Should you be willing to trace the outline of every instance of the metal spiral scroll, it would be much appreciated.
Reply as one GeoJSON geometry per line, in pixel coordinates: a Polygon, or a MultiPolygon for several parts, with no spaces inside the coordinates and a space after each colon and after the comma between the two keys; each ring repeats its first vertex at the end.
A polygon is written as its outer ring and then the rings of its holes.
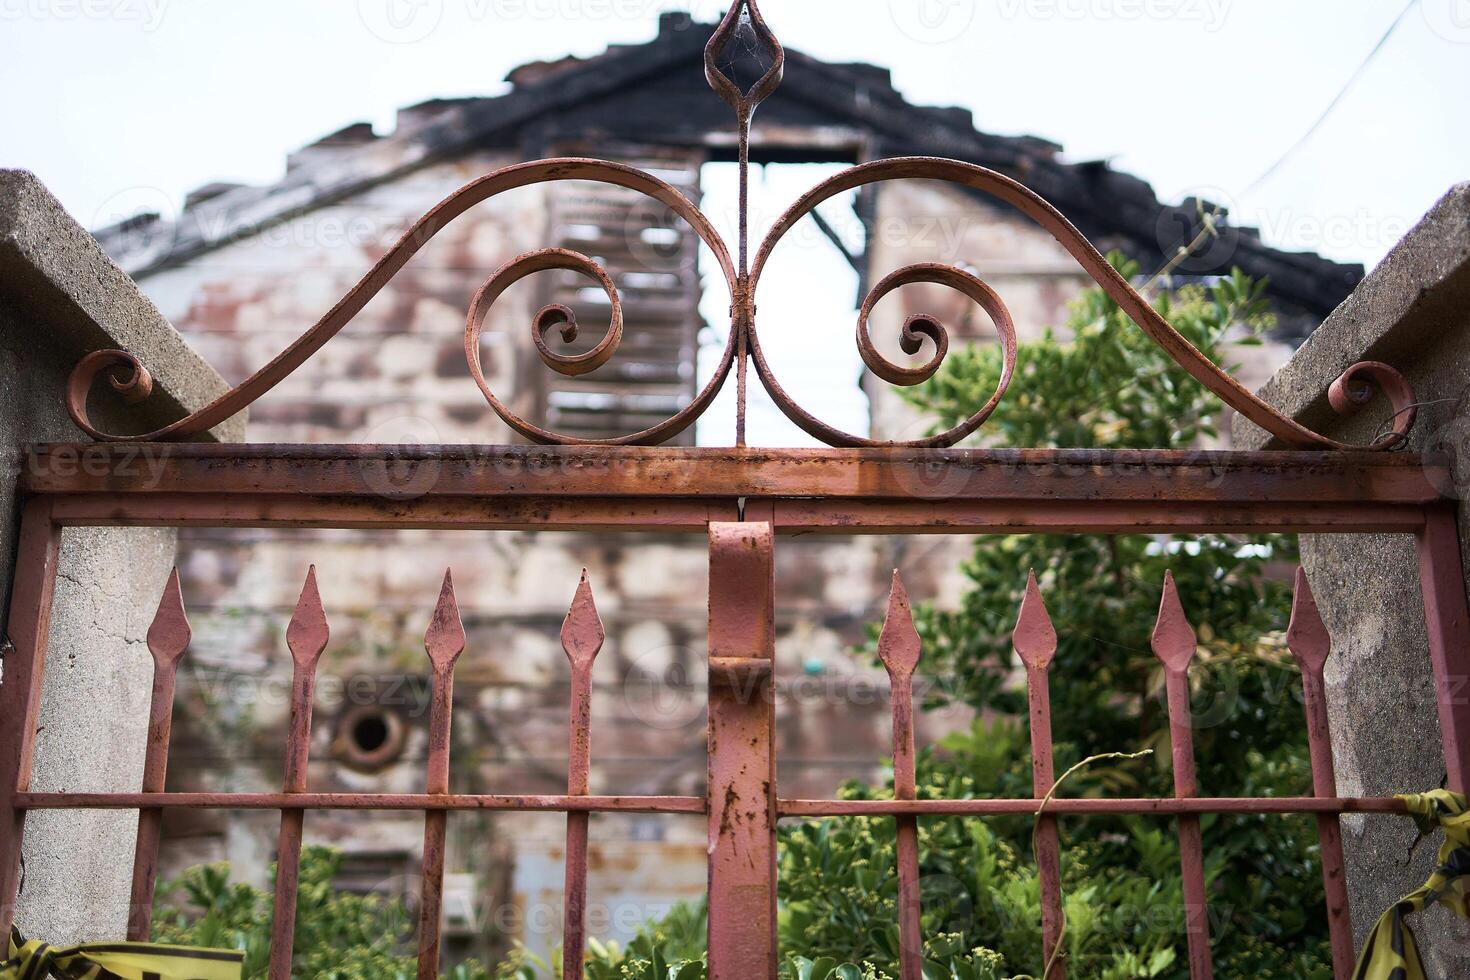
{"type": "MultiPolygon", "coordinates": [[[[562,304],[550,304],[539,309],[531,324],[532,340],[544,364],[565,376],[581,376],[605,364],[615,353],[623,335],[622,301],[610,276],[594,259],[572,250],[553,248],[524,253],[499,268],[475,294],[467,317],[464,346],[470,372],[492,409],[514,430],[537,443],[563,443],[575,441],[532,424],[514,413],[495,395],[484,377],[480,352],[480,336],[488,310],[507,288],[529,275],[548,270],[567,270],[584,274],[598,283],[610,302],[610,322],[605,336],[594,348],[576,356],[554,352],[546,342],[546,334],[558,329],[563,343],[572,343],[581,329],[574,312],[562,304]]],[[[632,443],[655,443],[681,430],[701,413],[706,402],[697,400],[677,415],[658,426],[610,442],[632,443]]],[[[715,381],[722,381],[731,359],[727,356],[715,381]]],[[[707,389],[710,399],[718,389],[717,384],[707,389]]]]}
{"type": "MultiPolygon", "coordinates": [[[[877,161],[843,170],[806,193],[773,226],[754,259],[748,293],[753,308],[761,274],[779,240],[799,221],[830,197],[868,184],[897,179],[930,179],[963,185],[986,194],[1014,208],[1050,233],[1124,312],[1183,369],[1247,419],[1293,448],[1385,450],[1404,442],[1418,412],[1410,386],[1397,370],[1380,362],[1361,362],[1350,367],[1332,386],[1328,401],[1339,414],[1353,414],[1370,401],[1380,390],[1392,403],[1391,430],[1364,447],[1329,439],[1287,417],[1240,384],[1179,334],[1055,207],[1027,187],[995,171],[959,161],[925,157],[903,157],[877,161]]],[[[920,313],[906,321],[899,345],[908,353],[918,353],[922,335],[935,343],[935,355],[921,368],[903,368],[886,361],[872,346],[867,327],[868,314],[881,297],[906,282],[939,282],[965,292],[990,314],[1005,346],[1003,372],[995,393],[979,410],[958,426],[925,439],[900,442],[873,441],[830,427],[802,408],[780,385],[763,353],[752,315],[748,341],[760,380],[786,416],[806,432],[833,446],[950,446],[971,433],[991,414],[1011,379],[1015,358],[1014,328],[1003,304],[986,283],[960,269],[940,265],[909,266],[883,279],[864,300],[858,326],[858,347],[865,363],[879,377],[896,384],[912,386],[935,374],[947,352],[947,334],[935,318],[920,313]]]]}
{"type": "MultiPolygon", "coordinates": [[[[90,353],[74,368],[68,384],[67,408],[77,427],[97,440],[119,442],[181,440],[213,428],[242,411],[294,371],[342,329],[430,239],[469,208],[512,189],[551,181],[580,180],[603,182],[630,189],[655,199],[686,220],[712,251],[733,294],[737,275],[725,244],[706,217],[672,185],[644,171],[618,163],[578,158],[558,158],[508,166],[464,185],[419,219],[332,309],[266,366],[207,406],[165,427],[143,434],[123,435],[101,431],[92,423],[87,408],[89,391],[99,375],[107,371],[113,388],[129,401],[141,401],[152,392],[151,376],[134,355],[117,349],[90,353]]],[[[565,436],[536,427],[514,415],[490,391],[481,372],[477,345],[471,350],[470,333],[477,337],[484,310],[509,283],[541,268],[569,268],[588,274],[604,285],[613,304],[614,326],[590,355],[571,356],[552,353],[543,336],[553,325],[564,324],[563,337],[569,341],[575,336],[575,320],[565,307],[548,307],[539,312],[533,330],[538,351],[549,366],[565,374],[585,373],[605,362],[615,352],[621,333],[621,303],[607,273],[591,259],[565,250],[545,250],[520,256],[495,274],[476,297],[465,339],[471,371],[493,409],[516,430],[537,441],[551,443],[656,444],[674,436],[700,416],[722,386],[733,362],[737,339],[733,331],[712,378],[690,404],[672,418],[645,431],[616,439],[595,441],[565,436]]]]}
{"type": "Polygon", "coordinates": [[[91,424],[87,399],[98,376],[107,373],[112,388],[127,401],[142,401],[152,392],[152,377],[133,354],[115,349],[91,353],[76,366],[68,382],[67,408],[80,430],[103,442],[179,440],[209,430],[240,412],[285,378],[324,345],[370,301],[430,238],[469,208],[506,191],[538,183],[574,179],[611,183],[652,197],[686,220],[716,257],[731,294],[731,327],[722,356],[710,380],[686,407],[668,420],[640,432],[601,441],[570,437],[537,426],[512,413],[488,386],[480,361],[479,340],[486,313],[508,286],[537,271],[569,270],[591,278],[607,293],[611,308],[608,331],[594,349],[578,355],[558,353],[546,341],[554,330],[569,344],[581,329],[571,309],[558,304],[542,307],[531,323],[532,341],[545,365],[567,376],[585,375],[615,355],[623,333],[622,305],[614,282],[593,258],[565,249],[544,249],[519,255],[490,276],[470,304],[464,339],[469,370],[493,410],[518,433],[539,443],[654,445],[674,437],[704,413],[737,364],[737,444],[743,446],[746,358],[753,357],[758,376],[782,412],[803,430],[832,446],[949,447],[974,432],[997,407],[1015,373],[1017,342],[1013,320],[997,293],[979,277],[951,265],[923,264],[905,267],[879,281],[862,303],[857,326],[857,347],[864,362],[877,377],[898,385],[920,384],[938,371],[948,351],[949,333],[933,315],[915,314],[904,322],[898,342],[905,353],[917,354],[928,340],[934,352],[924,365],[909,368],[886,360],[873,345],[868,323],[875,304],[902,284],[933,283],[959,291],[989,313],[1003,346],[1003,369],[993,395],[964,422],[935,436],[904,442],[877,442],[833,428],[801,408],[776,379],[760,345],[755,323],[755,295],[764,266],[781,238],[820,203],[844,191],[880,181],[909,178],[946,181],[978,190],[1018,210],[1049,232],[1124,311],[1176,363],[1248,419],[1293,448],[1386,450],[1404,441],[1418,411],[1412,392],[1400,373],[1380,361],[1354,364],[1332,385],[1328,401],[1338,413],[1354,413],[1382,390],[1393,404],[1392,429],[1364,448],[1326,438],[1286,417],[1238,383],[1179,334],[1159,314],[1054,207],[1026,187],[994,171],[958,161],[920,157],[883,160],[847,169],[806,193],[772,228],[747,272],[749,136],[752,113],[781,84],[785,53],[753,0],[734,0],[704,51],[708,84],[737,114],[740,170],[739,267],[707,218],[673,186],[641,170],[613,162],[575,158],[550,159],[509,166],[463,186],[422,217],[331,310],[265,367],[206,407],[156,431],[135,435],[106,434],[91,424]],[[771,65],[744,91],[719,67],[718,58],[744,27],[770,57],[771,65]]]}

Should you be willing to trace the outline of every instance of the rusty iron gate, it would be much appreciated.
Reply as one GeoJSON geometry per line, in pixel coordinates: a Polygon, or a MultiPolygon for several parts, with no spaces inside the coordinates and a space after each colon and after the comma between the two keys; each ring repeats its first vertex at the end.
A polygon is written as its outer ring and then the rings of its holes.
{"type": "MultiPolygon", "coordinates": [[[[873,161],[839,173],[801,198],[748,257],[746,201],[751,113],[780,84],[784,55],[753,2],[735,2],[706,49],[706,79],[737,114],[742,207],[736,256],[686,196],[651,174],[618,164],[568,157],[510,166],[466,185],[422,218],[330,312],[266,367],[207,407],[156,432],[126,437],[98,430],[88,418],[88,396],[101,375],[126,399],[147,398],[152,381],[131,353],[100,350],[77,365],[67,396],[73,419],[97,443],[36,446],[22,480],[23,512],[0,715],[0,928],[8,928],[15,907],[26,813],[47,808],[136,808],[139,812],[129,938],[148,937],[162,813],[170,807],[279,810],[279,859],[270,976],[290,976],[299,854],[307,810],[422,810],[425,824],[419,926],[419,976],[438,976],[446,814],[459,809],[566,812],[565,976],[580,977],[585,935],[587,817],[596,812],[706,814],[709,827],[709,975],[725,980],[776,976],[776,822],[780,819],[854,814],[896,820],[902,978],[920,980],[917,819],[924,815],[1033,814],[1054,785],[1048,687],[1056,637],[1034,578],[1020,610],[1013,644],[1025,668],[1034,762],[1034,799],[916,800],[911,676],[922,651],[897,574],[878,650],[892,680],[894,800],[794,800],[779,795],[774,737],[774,546],[780,534],[1015,533],[1399,532],[1416,536],[1449,787],[1464,792],[1470,775],[1470,702],[1458,685],[1470,672],[1470,632],[1449,470],[1436,458],[1384,451],[1402,444],[1414,418],[1413,395],[1394,369],[1373,361],[1352,366],[1331,390],[1333,407],[1351,412],[1382,391],[1394,405],[1392,430],[1367,448],[1338,444],[1284,417],[1233,380],[1176,333],[1057,210],[1021,184],[979,166],[928,157],[873,161]],[[466,641],[448,575],[424,639],[433,675],[426,783],[419,794],[313,793],[306,778],[315,671],[329,628],[312,573],[285,635],[295,666],[280,793],[165,792],[175,673],[190,636],[177,576],[171,579],[147,638],[155,663],[145,770],[139,793],[31,792],[29,778],[61,529],[76,526],[415,528],[658,531],[709,537],[708,788],[705,797],[590,796],[590,677],[603,634],[588,581],[578,586],[561,635],[572,674],[566,795],[452,795],[448,777],[454,665],[466,641]],[[898,177],[942,180],[986,193],[1046,228],[1134,321],[1200,383],[1291,448],[1273,453],[950,449],[982,424],[1010,384],[1017,344],[1007,308],[987,283],[963,268],[925,264],[902,269],[877,282],[861,306],[856,339],[866,367],[892,384],[913,385],[934,375],[949,345],[945,327],[930,315],[910,316],[899,339],[906,353],[934,352],[919,368],[887,361],[870,340],[867,319],[876,301],[906,283],[951,286],[990,313],[1006,357],[997,391],[964,424],[921,441],[880,444],[836,429],[811,416],[780,386],[762,352],[755,321],[758,281],[776,243],[819,203],[843,191],[898,177]],[[536,315],[530,335],[543,362],[567,377],[592,372],[615,354],[624,327],[616,285],[594,258],[561,248],[526,253],[497,270],[472,299],[464,338],[469,369],[495,413],[538,446],[442,447],[223,445],[183,442],[243,410],[329,341],[439,229],[477,203],[516,186],[571,179],[607,182],[651,196],[687,221],[713,253],[732,294],[730,333],[713,378],[674,418],[623,438],[587,443],[523,420],[492,392],[480,366],[479,335],[487,309],[509,285],[540,270],[570,270],[591,278],[611,301],[611,327],[597,345],[577,355],[551,349],[548,334],[572,342],[579,328],[569,307],[550,304],[536,315]],[[773,450],[747,447],[743,424],[749,365],[790,420],[832,449],[773,450]],[[702,414],[733,373],[738,407],[733,448],[663,446],[702,414]],[[721,54],[737,37],[765,52],[764,75],[743,90],[722,70],[721,54]],[[427,492],[407,499],[381,493],[404,475],[427,492]]],[[[1401,810],[1396,800],[1337,795],[1322,674],[1330,642],[1300,571],[1288,642],[1302,669],[1315,795],[1301,798],[1210,798],[1197,795],[1187,676],[1196,638],[1168,580],[1153,641],[1166,678],[1176,795],[1166,799],[1050,799],[1040,820],[1037,853],[1045,956],[1056,950],[1063,930],[1057,819],[1084,814],[1151,814],[1174,820],[1180,844],[1190,973],[1212,976],[1200,816],[1213,813],[1314,814],[1318,820],[1335,977],[1348,978],[1353,957],[1338,815],[1401,810]]],[[[1065,957],[1057,957],[1047,980],[1066,975],[1065,957]]]]}

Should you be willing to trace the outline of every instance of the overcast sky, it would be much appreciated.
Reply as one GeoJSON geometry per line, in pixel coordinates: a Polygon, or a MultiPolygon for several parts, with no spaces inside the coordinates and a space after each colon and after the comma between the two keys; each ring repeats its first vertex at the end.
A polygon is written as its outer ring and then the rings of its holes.
{"type": "MultiPolygon", "coordinates": [[[[1268,243],[1373,264],[1453,182],[1470,179],[1470,134],[1463,98],[1470,89],[1470,0],[1421,0],[1325,124],[1263,184],[1255,180],[1304,134],[1402,10],[1400,0],[765,0],[761,10],[786,45],[827,60],[871,62],[891,68],[897,88],[915,103],[966,106],[982,131],[1035,134],[1063,144],[1069,160],[1104,159],[1151,182],[1167,202],[1196,192],[1232,207],[1233,221],[1259,225],[1268,243]]],[[[528,60],[595,54],[611,43],[646,42],[661,10],[689,10],[714,20],[724,4],[708,0],[0,0],[0,166],[32,169],[86,226],[116,219],[141,205],[174,212],[188,190],[211,180],[265,183],[280,177],[287,152],[358,119],[389,131],[395,109],[427,98],[501,93],[507,70],[528,60]]],[[[800,187],[772,186],[772,193],[794,198],[800,187]]]]}

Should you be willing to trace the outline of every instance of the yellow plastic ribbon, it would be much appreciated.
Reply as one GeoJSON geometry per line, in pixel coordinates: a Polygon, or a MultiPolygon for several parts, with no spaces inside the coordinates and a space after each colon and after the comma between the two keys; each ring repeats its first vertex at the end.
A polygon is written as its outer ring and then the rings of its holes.
{"type": "Polygon", "coordinates": [[[137,942],[102,942],[56,947],[37,940],[27,940],[13,928],[9,940],[8,958],[0,965],[0,980],[39,980],[51,976],[74,980],[240,980],[244,953],[239,951],[197,948],[137,942]]]}
{"type": "Polygon", "coordinates": [[[1470,813],[1465,796],[1442,789],[1428,793],[1399,796],[1417,822],[1423,836],[1438,828],[1444,829],[1446,840],[1438,852],[1436,869],[1423,886],[1398,901],[1378,920],[1361,953],[1353,976],[1354,980],[1427,980],[1417,943],[1404,917],[1438,902],[1443,903],[1461,918],[1470,919],[1470,903],[1466,900],[1470,885],[1470,813]]]}

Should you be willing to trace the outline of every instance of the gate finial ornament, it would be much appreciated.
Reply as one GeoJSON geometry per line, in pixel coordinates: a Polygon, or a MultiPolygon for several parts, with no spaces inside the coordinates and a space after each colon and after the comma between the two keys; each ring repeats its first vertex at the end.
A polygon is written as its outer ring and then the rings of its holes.
{"type": "Polygon", "coordinates": [[[747,124],[755,108],[779,87],[784,73],[784,49],[761,15],[754,0],[735,0],[717,27],[705,49],[704,60],[706,78],[711,88],[736,111],[742,122],[747,124]],[[749,29],[772,61],[762,76],[744,91],[719,67],[719,58],[743,29],[749,29]]]}

